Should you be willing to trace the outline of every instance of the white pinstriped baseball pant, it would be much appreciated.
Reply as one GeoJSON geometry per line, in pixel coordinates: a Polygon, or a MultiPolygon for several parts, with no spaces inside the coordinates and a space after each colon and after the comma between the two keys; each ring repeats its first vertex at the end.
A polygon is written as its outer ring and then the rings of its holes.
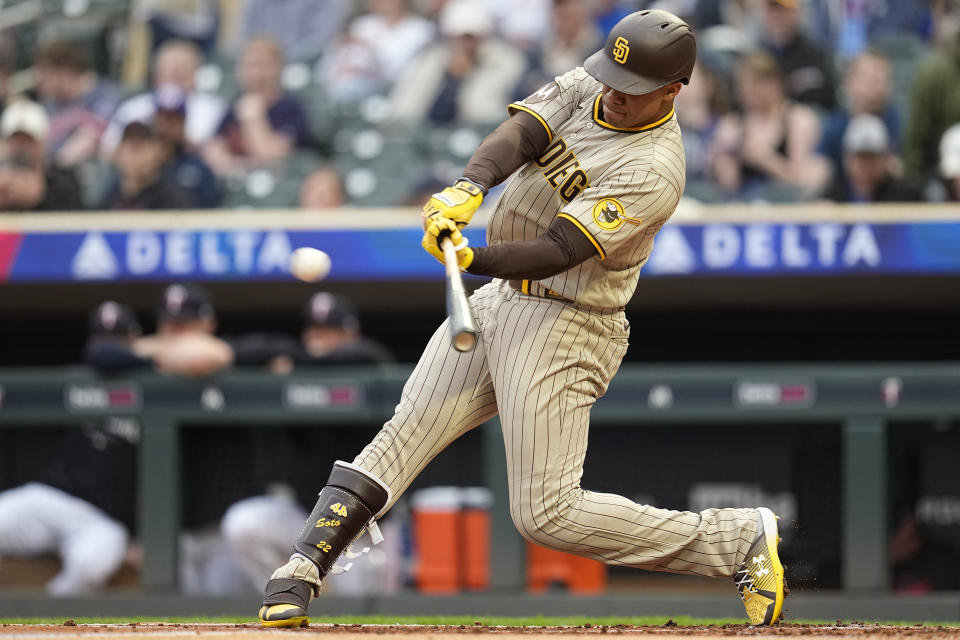
{"type": "Polygon", "coordinates": [[[627,349],[628,327],[624,313],[591,313],[564,302],[523,295],[498,279],[478,289],[471,299],[481,337],[474,352],[460,353],[451,348],[446,322],[435,332],[404,389],[394,416],[353,462],[373,473],[391,487],[395,500],[434,456],[461,435],[499,413],[506,450],[511,517],[520,533],[527,539],[544,546],[616,564],[655,570],[713,576],[731,576],[757,534],[755,509],[710,509],[699,513],[672,511],[639,505],[621,496],[582,490],[580,484],[587,446],[590,409],[616,372],[627,349]]]}

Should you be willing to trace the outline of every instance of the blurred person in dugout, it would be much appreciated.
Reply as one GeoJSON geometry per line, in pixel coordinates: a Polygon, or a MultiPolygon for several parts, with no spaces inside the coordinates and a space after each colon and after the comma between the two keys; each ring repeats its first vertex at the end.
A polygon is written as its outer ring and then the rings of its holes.
{"type": "Polygon", "coordinates": [[[882,54],[867,51],[850,60],[843,82],[840,103],[826,118],[819,152],[831,160],[835,172],[841,169],[843,152],[842,143],[844,134],[852,119],[861,114],[871,114],[881,118],[893,150],[898,150],[902,131],[900,113],[891,101],[892,81],[890,64],[882,54]]]}
{"type": "Polygon", "coordinates": [[[100,139],[119,102],[119,93],[113,83],[98,77],[88,49],[78,43],[62,40],[42,45],[34,56],[37,93],[50,118],[50,131],[47,153],[57,165],[69,167],[98,157],[100,139]]]}
{"type": "Polygon", "coordinates": [[[111,341],[100,341],[87,347],[85,361],[96,368],[114,372],[141,367],[152,367],[161,373],[190,377],[203,377],[212,375],[230,366],[234,359],[229,345],[214,336],[218,324],[209,293],[198,285],[177,283],[168,286],[163,293],[157,315],[157,329],[155,334],[134,339],[128,344],[111,341]]]}
{"type": "Polygon", "coordinates": [[[276,41],[266,37],[254,37],[247,44],[237,64],[237,73],[241,94],[233,103],[219,124],[215,136],[204,146],[203,153],[206,162],[220,176],[241,175],[253,168],[286,159],[298,147],[307,147],[311,142],[306,113],[299,100],[294,96],[285,92],[281,85],[281,73],[284,66],[283,54],[276,41]]]}
{"type": "Polygon", "coordinates": [[[383,363],[392,361],[392,355],[382,344],[363,335],[358,315],[352,303],[344,297],[322,291],[312,295],[304,305],[302,329],[299,339],[283,334],[268,334],[256,333],[229,340],[236,365],[266,366],[276,374],[287,374],[296,367],[383,363]]]}
{"type": "Polygon", "coordinates": [[[80,185],[72,169],[50,165],[46,161],[46,149],[50,126],[48,117],[43,107],[37,103],[23,99],[18,99],[7,105],[0,120],[0,135],[2,139],[2,154],[0,158],[0,211],[73,211],[83,209],[80,185]]]}
{"type": "Polygon", "coordinates": [[[110,210],[147,210],[186,209],[191,207],[191,196],[168,175],[165,169],[174,150],[172,144],[160,136],[151,122],[132,122],[125,126],[120,143],[114,155],[114,177],[102,200],[100,208],[110,210]]]}
{"type": "Polygon", "coordinates": [[[119,144],[125,126],[132,122],[148,122],[152,120],[156,107],[154,91],[160,86],[176,85],[187,94],[187,104],[185,126],[185,136],[188,147],[195,150],[208,141],[215,133],[225,113],[226,103],[218,96],[197,90],[195,82],[197,71],[202,61],[201,54],[195,44],[182,40],[169,40],[161,46],[154,57],[150,89],[128,99],[120,104],[101,139],[100,149],[103,156],[109,159],[119,144]]]}
{"type": "MultiPolygon", "coordinates": [[[[352,303],[344,297],[321,291],[312,295],[304,305],[302,331],[299,341],[285,336],[270,336],[255,334],[234,341],[235,363],[239,365],[266,366],[275,373],[284,374],[298,367],[376,364],[391,362],[393,357],[384,346],[362,334],[359,317],[352,303]]],[[[309,511],[296,502],[293,491],[278,484],[283,479],[272,476],[262,478],[261,482],[267,489],[267,494],[243,499],[228,508],[221,523],[221,531],[248,580],[248,587],[261,590],[279,562],[283,562],[290,553],[290,539],[300,531],[309,511]]],[[[273,454],[280,448],[284,450],[315,451],[320,444],[305,446],[298,441],[294,447],[284,447],[293,436],[272,430],[258,438],[254,451],[268,461],[279,459],[273,454]]],[[[254,465],[266,473],[277,473],[276,464],[254,465]]],[[[338,582],[338,590],[342,592],[351,588],[349,581],[338,582]]],[[[322,435],[307,436],[322,439],[322,435]]]]}
{"type": "Polygon", "coordinates": [[[398,122],[473,125],[491,125],[503,120],[503,105],[511,102],[514,90],[526,66],[522,51],[495,36],[493,21],[484,3],[479,0],[451,0],[442,10],[439,23],[442,41],[428,48],[410,64],[406,72],[397,81],[391,96],[391,118],[398,122]]]}
{"type": "MultiPolygon", "coordinates": [[[[45,586],[47,593],[56,596],[80,595],[102,589],[126,560],[136,565],[136,551],[127,547],[135,528],[136,506],[136,462],[140,431],[138,422],[127,416],[85,421],[65,435],[56,455],[43,470],[40,480],[0,492],[0,556],[32,556],[57,555],[61,569],[45,586]]],[[[104,341],[130,344],[141,332],[132,310],[120,303],[109,301],[99,305],[90,315],[88,345],[104,341]]]]}
{"type": "Polygon", "coordinates": [[[824,194],[824,198],[841,203],[906,202],[922,200],[921,189],[899,178],[900,163],[892,148],[885,124],[879,117],[871,114],[862,114],[854,117],[846,128],[842,141],[843,154],[842,172],[835,174],[833,181],[824,194]]]}
{"type": "Polygon", "coordinates": [[[723,117],[717,126],[711,151],[713,179],[729,198],[737,200],[777,199],[777,194],[781,189],[787,193],[782,199],[806,198],[819,193],[830,177],[829,161],[815,153],[820,139],[820,126],[817,116],[809,107],[792,101],[785,93],[781,71],[774,59],[764,52],[759,51],[744,56],[737,65],[736,80],[737,109],[723,117]]]}

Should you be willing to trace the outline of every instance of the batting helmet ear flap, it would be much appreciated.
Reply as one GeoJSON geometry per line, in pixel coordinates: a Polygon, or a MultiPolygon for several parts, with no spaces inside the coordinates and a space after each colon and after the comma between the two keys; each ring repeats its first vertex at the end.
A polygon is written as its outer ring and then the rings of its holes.
{"type": "Polygon", "coordinates": [[[634,95],[649,93],[673,82],[689,83],[696,58],[696,39],[690,26],[674,14],[660,10],[645,10],[628,15],[615,25],[608,35],[604,48],[591,55],[584,63],[585,70],[603,84],[625,94],[634,95]]]}

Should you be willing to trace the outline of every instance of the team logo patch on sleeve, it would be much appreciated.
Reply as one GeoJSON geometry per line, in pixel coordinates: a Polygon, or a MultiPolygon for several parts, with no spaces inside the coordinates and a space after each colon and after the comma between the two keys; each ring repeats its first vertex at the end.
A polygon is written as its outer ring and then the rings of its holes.
{"type": "Polygon", "coordinates": [[[618,200],[611,198],[606,198],[598,202],[593,208],[593,217],[596,223],[604,230],[611,231],[620,227],[623,223],[625,218],[624,209],[622,205],[618,200]]]}

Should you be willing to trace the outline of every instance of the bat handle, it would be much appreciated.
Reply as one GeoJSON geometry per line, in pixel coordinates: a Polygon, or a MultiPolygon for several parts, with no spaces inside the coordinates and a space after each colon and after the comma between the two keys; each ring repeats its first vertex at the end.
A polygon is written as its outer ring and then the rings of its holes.
{"type": "Polygon", "coordinates": [[[464,352],[473,350],[477,342],[477,331],[473,321],[473,317],[463,284],[454,245],[449,236],[444,236],[440,242],[443,250],[447,281],[447,309],[450,322],[451,338],[451,344],[457,351],[464,352]]]}
{"type": "Polygon", "coordinates": [[[452,240],[447,233],[441,240],[441,246],[444,254],[444,258],[446,273],[448,278],[455,277],[459,279],[460,275],[459,266],[456,254],[456,250],[452,240]]]}

